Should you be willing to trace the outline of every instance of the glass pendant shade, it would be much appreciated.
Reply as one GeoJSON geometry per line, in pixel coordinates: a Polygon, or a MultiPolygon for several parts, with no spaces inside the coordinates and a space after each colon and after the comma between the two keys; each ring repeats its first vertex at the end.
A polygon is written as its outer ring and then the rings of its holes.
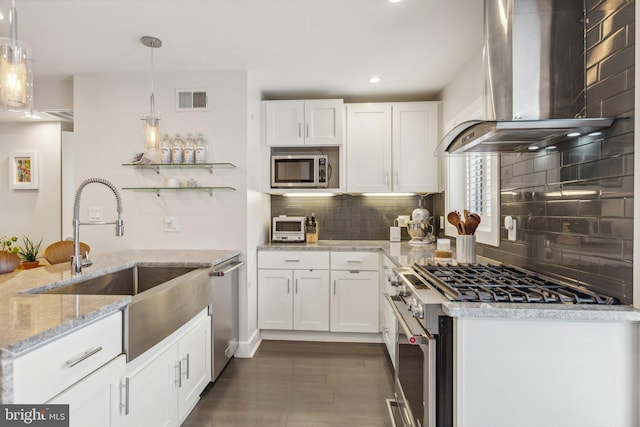
{"type": "Polygon", "coordinates": [[[154,71],[153,50],[162,46],[162,41],[152,36],[143,36],[141,39],[142,44],[151,49],[151,85],[150,108],[150,113],[143,118],[144,124],[144,134],[146,149],[152,153],[153,157],[157,157],[159,152],[160,140],[159,118],[157,117],[155,109],[154,82],[154,71]]]}
{"type": "Polygon", "coordinates": [[[10,21],[10,38],[0,38],[0,111],[7,111],[28,113],[32,112],[33,90],[32,55],[30,46],[17,40],[17,12],[15,6],[15,0],[12,0],[9,19],[10,21]]]}
{"type": "Polygon", "coordinates": [[[157,150],[159,147],[160,134],[159,123],[160,119],[153,115],[147,115],[144,119],[144,133],[146,148],[149,150],[157,150]]]}

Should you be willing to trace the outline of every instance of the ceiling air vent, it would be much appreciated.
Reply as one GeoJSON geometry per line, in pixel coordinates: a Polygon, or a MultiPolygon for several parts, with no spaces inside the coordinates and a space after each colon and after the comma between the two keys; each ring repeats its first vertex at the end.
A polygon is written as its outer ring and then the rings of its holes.
{"type": "Polygon", "coordinates": [[[208,99],[206,90],[196,89],[176,89],[176,111],[207,111],[207,101],[208,99]]]}

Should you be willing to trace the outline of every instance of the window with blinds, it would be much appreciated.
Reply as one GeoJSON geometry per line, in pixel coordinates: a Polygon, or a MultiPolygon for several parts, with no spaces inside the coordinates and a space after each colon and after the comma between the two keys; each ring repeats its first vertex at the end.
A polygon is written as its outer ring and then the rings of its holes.
{"type": "Polygon", "coordinates": [[[491,165],[490,156],[486,154],[468,154],[466,157],[466,167],[465,165],[466,177],[465,181],[466,185],[465,205],[470,212],[477,212],[483,219],[487,219],[491,217],[491,179],[491,165]]]}

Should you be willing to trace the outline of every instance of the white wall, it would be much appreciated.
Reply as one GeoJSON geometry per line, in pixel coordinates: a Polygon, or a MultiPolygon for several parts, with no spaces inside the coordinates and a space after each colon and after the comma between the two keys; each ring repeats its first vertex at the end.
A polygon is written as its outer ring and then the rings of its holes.
{"type": "Polygon", "coordinates": [[[0,128],[0,236],[15,236],[20,238],[25,234],[37,243],[42,238],[42,250],[48,244],[61,239],[61,217],[60,213],[61,199],[60,183],[61,179],[60,157],[61,147],[61,128],[59,123],[1,123],[0,128]],[[13,151],[34,151],[38,153],[39,165],[39,190],[21,190],[9,189],[9,154],[13,151]]]}
{"type": "Polygon", "coordinates": [[[472,57],[451,80],[441,93],[442,107],[442,124],[445,125],[449,122],[462,111],[466,109],[470,104],[482,96],[483,86],[483,71],[482,50],[479,50],[477,54],[472,57]]]}
{"type": "MultiPolygon", "coordinates": [[[[155,171],[143,171],[121,165],[130,161],[134,154],[144,150],[141,119],[149,110],[150,79],[148,74],[80,75],[74,77],[75,132],[64,140],[73,147],[73,183],[65,185],[65,192],[74,192],[79,183],[92,176],[109,180],[117,187],[162,186],[170,176],[184,180],[194,177],[200,185],[234,187],[236,191],[217,192],[211,197],[207,192],[187,191],[162,193],[159,197],[152,192],[121,191],[125,232],[123,237],[115,238],[113,226],[81,227],[80,238],[91,245],[94,254],[132,248],[177,249],[244,249],[246,244],[247,130],[246,121],[247,75],[244,71],[212,72],[161,74],[155,76],[156,107],[160,118],[161,131],[171,133],[203,132],[209,143],[209,160],[215,162],[230,162],[237,166],[232,169],[217,169],[211,174],[206,170],[162,169],[158,175],[155,171]],[[175,92],[176,88],[207,89],[209,96],[209,109],[205,112],[175,112],[175,92]],[[164,219],[169,216],[179,218],[180,233],[164,232],[164,219]]],[[[87,219],[89,206],[103,207],[105,221],[116,218],[115,198],[107,187],[93,183],[83,190],[81,202],[81,219],[87,219]]],[[[65,217],[65,235],[71,235],[71,217],[65,217]]]]}
{"type": "Polygon", "coordinates": [[[251,78],[249,78],[248,91],[248,110],[247,125],[248,131],[247,148],[247,168],[249,172],[247,178],[247,231],[246,272],[247,276],[245,293],[246,305],[240,307],[241,312],[246,309],[246,316],[241,315],[240,334],[240,346],[236,357],[251,357],[257,348],[260,338],[257,321],[257,246],[268,241],[268,234],[270,215],[270,195],[259,192],[263,185],[261,181],[261,174],[263,158],[261,154],[262,145],[261,140],[261,92],[259,88],[251,78]]]}

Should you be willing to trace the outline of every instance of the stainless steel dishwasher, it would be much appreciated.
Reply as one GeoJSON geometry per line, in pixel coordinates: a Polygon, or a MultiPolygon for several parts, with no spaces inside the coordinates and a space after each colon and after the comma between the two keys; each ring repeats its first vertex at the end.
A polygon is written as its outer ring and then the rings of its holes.
{"type": "Polygon", "coordinates": [[[212,291],[211,303],[212,333],[212,381],[216,380],[220,373],[235,353],[238,347],[239,323],[238,307],[239,303],[239,268],[245,263],[238,260],[237,256],[225,262],[214,266],[210,271],[212,291]]]}

